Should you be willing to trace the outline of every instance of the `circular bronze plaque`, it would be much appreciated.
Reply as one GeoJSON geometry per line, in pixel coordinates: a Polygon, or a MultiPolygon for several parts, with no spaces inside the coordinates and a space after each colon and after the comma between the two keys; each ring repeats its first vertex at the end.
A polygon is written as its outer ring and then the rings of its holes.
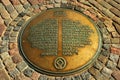
{"type": "Polygon", "coordinates": [[[58,9],[53,9],[47,10],[41,13],[35,17],[30,20],[21,31],[19,39],[19,43],[20,51],[23,56],[28,63],[36,70],[44,74],[57,76],[61,76],[73,74],[77,72],[78,72],[82,71],[90,66],[94,61],[97,57],[99,53],[101,46],[101,37],[99,32],[97,28],[87,17],[76,11],[71,10],[67,9],[57,8],[58,9]]]}

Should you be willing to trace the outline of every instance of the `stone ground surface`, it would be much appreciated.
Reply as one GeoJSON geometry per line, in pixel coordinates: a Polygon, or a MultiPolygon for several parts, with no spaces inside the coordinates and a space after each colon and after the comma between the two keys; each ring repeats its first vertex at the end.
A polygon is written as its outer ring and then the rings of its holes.
{"type": "Polygon", "coordinates": [[[120,80],[120,0],[0,0],[0,80],[120,80]],[[71,9],[76,10],[90,17],[97,25],[98,26],[102,36],[103,40],[103,44],[102,49],[100,55],[92,67],[83,73],[81,74],[77,74],[69,76],[59,77],[54,77],[41,74],[35,71],[28,66],[23,59],[20,54],[18,50],[17,43],[17,38],[20,30],[23,26],[24,23],[28,20],[34,15],[41,11],[46,10],[51,8],[55,8],[56,7],[62,7],[71,9]]]}

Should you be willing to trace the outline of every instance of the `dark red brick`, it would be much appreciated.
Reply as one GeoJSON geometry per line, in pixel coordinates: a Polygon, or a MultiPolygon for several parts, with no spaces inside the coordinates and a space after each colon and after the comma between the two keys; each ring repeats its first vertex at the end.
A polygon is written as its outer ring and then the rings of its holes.
{"type": "Polygon", "coordinates": [[[9,49],[12,49],[17,48],[17,43],[9,43],[9,49]]]}
{"type": "Polygon", "coordinates": [[[4,24],[0,24],[0,36],[2,36],[5,31],[6,28],[4,24]]]}
{"type": "Polygon", "coordinates": [[[38,79],[40,75],[40,74],[36,72],[35,71],[32,75],[31,79],[34,80],[38,79]]]}
{"type": "Polygon", "coordinates": [[[111,47],[111,53],[115,54],[120,55],[120,48],[111,47]]]}
{"type": "Polygon", "coordinates": [[[10,0],[13,5],[19,5],[20,4],[19,0],[10,0]]]}
{"type": "Polygon", "coordinates": [[[14,49],[9,50],[9,53],[11,56],[15,56],[13,55],[19,54],[19,52],[18,48],[14,48],[14,49]]]}
{"type": "Polygon", "coordinates": [[[13,62],[17,64],[18,63],[22,61],[22,57],[18,54],[14,55],[12,58],[13,62]]]}

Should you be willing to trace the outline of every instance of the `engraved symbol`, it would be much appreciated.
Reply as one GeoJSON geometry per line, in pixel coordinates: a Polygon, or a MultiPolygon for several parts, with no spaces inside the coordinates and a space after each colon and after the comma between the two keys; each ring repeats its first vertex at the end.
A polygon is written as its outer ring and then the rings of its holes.
{"type": "Polygon", "coordinates": [[[62,69],[66,67],[66,61],[63,57],[59,57],[55,59],[54,65],[56,69],[62,69]]]}

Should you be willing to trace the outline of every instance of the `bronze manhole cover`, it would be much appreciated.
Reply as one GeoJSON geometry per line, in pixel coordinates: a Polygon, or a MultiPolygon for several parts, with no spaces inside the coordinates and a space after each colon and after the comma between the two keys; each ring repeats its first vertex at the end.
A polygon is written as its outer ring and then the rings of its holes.
{"type": "Polygon", "coordinates": [[[99,51],[101,47],[101,37],[99,32],[96,26],[85,16],[78,12],[71,10],[67,9],[57,8],[58,9],[53,9],[47,10],[43,12],[36,17],[32,18],[25,26],[24,29],[22,29],[19,39],[21,40],[19,40],[20,46],[19,44],[20,50],[21,52],[26,61],[36,70],[44,74],[57,76],[61,76],[73,74],[77,72],[83,71],[85,69],[90,66],[91,63],[95,60],[99,53],[99,51]]]}

